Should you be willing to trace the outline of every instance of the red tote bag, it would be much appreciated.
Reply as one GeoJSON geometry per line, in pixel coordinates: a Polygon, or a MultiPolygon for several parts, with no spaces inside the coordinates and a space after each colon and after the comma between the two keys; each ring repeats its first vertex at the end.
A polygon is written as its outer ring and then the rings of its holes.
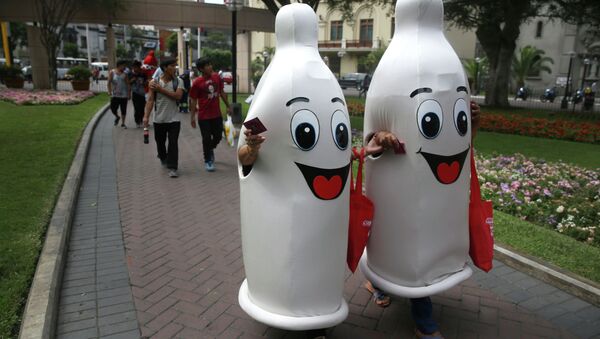
{"type": "Polygon", "coordinates": [[[352,175],[350,177],[350,212],[347,257],[347,262],[349,269],[354,273],[367,243],[374,213],[374,205],[362,192],[362,173],[364,161],[364,149],[361,150],[360,154],[353,148],[353,153],[359,159],[359,164],[357,174],[356,183],[354,186],[352,175]]]}
{"type": "Polygon", "coordinates": [[[481,198],[480,186],[476,170],[473,153],[473,149],[471,149],[471,174],[470,193],[469,216],[469,231],[470,245],[469,254],[475,266],[486,272],[492,269],[493,252],[494,252],[493,246],[494,242],[493,237],[493,209],[491,201],[483,201],[481,198]]]}

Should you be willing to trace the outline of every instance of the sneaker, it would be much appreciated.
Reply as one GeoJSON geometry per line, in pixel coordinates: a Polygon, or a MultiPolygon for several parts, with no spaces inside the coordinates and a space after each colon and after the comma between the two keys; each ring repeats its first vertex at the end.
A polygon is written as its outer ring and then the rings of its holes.
{"type": "Polygon", "coordinates": [[[211,172],[215,171],[214,163],[212,161],[209,161],[205,162],[205,167],[206,171],[211,172]]]}
{"type": "Polygon", "coordinates": [[[118,116],[116,118],[115,116],[114,125],[115,126],[119,123],[120,119],[118,116]]]}
{"type": "Polygon", "coordinates": [[[122,125],[121,123],[121,127],[124,129],[127,129],[127,127],[124,123],[122,125]]]}
{"type": "Polygon", "coordinates": [[[159,158],[160,161],[162,166],[165,167],[166,167],[167,164],[165,159],[161,159],[159,158]]]}
{"type": "Polygon", "coordinates": [[[178,176],[177,170],[170,170],[169,173],[168,172],[169,177],[173,178],[177,178],[178,176]]]}

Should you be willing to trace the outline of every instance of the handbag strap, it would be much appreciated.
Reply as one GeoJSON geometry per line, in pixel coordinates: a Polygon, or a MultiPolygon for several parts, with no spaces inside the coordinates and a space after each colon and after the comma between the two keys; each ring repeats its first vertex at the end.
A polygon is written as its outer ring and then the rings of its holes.
{"type": "Polygon", "coordinates": [[[481,201],[481,197],[480,184],[478,178],[475,164],[474,153],[473,147],[471,147],[471,154],[470,159],[471,173],[470,196],[470,201],[472,202],[476,202],[481,201]]]}
{"type": "MultiPolygon", "coordinates": [[[[362,176],[364,160],[365,152],[364,148],[361,148],[360,152],[358,155],[359,164],[358,166],[357,173],[355,190],[360,194],[362,194],[362,176]]],[[[355,154],[358,153],[357,151],[355,154]]]]}

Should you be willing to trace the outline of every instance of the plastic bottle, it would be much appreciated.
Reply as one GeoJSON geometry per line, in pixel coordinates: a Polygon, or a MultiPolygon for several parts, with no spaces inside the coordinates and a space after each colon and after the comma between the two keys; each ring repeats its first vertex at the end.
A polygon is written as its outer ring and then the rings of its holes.
{"type": "Polygon", "coordinates": [[[145,128],[144,129],[144,133],[143,131],[144,139],[144,144],[148,144],[149,142],[149,131],[147,127],[145,128]]]}

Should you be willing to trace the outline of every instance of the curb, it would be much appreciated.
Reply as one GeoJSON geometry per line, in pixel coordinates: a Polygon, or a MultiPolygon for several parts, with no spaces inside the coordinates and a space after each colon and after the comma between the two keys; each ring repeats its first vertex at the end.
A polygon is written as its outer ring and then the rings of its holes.
{"type": "Polygon", "coordinates": [[[561,269],[553,265],[536,258],[522,254],[518,254],[501,246],[494,245],[494,258],[504,263],[504,264],[536,278],[564,291],[584,300],[600,308],[600,289],[597,283],[594,282],[570,272],[561,269]]]}
{"type": "Polygon", "coordinates": [[[88,123],[82,135],[70,168],[57,201],[48,227],[45,241],[39,258],[23,315],[19,338],[54,338],[58,311],[58,306],[65,259],[68,248],[66,246],[70,233],[73,214],[93,132],[99,120],[108,109],[108,104],[100,109],[88,123]]]}

